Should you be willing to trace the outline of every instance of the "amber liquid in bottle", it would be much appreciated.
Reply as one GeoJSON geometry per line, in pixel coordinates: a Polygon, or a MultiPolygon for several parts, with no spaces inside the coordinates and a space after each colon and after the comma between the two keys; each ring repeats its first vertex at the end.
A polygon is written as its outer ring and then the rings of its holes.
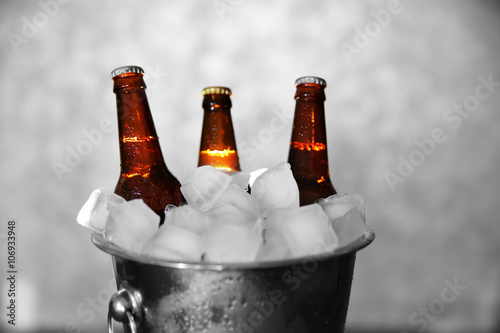
{"type": "Polygon", "coordinates": [[[297,182],[299,189],[301,206],[313,203],[320,198],[325,198],[336,193],[334,188],[330,179],[329,170],[324,105],[325,97],[324,90],[326,86],[326,82],[322,79],[314,77],[305,77],[297,79],[296,84],[297,89],[295,96],[296,104],[288,160],[291,166],[292,173],[297,182]]]}
{"type": "Polygon", "coordinates": [[[162,224],[164,220],[164,209],[168,204],[179,205],[182,200],[179,181],[171,174],[166,165],[163,158],[153,120],[145,91],[146,87],[144,82],[142,69],[138,67],[128,67],[120,71],[116,69],[112,74],[118,71],[120,74],[114,75],[114,93],[116,94],[118,115],[119,142],[121,166],[121,174],[115,189],[115,193],[128,200],[141,198],[154,211],[160,216],[162,224]],[[135,72],[125,72],[131,70],[135,72]]]}
{"type": "Polygon", "coordinates": [[[230,89],[225,87],[209,87],[202,90],[203,101],[202,105],[204,113],[199,155],[198,166],[209,165],[226,172],[241,171],[239,163],[230,109],[232,105],[230,97],[231,93],[230,89]]]}

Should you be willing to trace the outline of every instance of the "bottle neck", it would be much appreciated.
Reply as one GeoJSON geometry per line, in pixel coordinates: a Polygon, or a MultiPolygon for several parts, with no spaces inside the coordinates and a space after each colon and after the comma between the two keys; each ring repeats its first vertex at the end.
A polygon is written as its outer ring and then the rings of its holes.
{"type": "Polygon", "coordinates": [[[225,171],[240,171],[239,161],[238,157],[230,109],[232,105],[229,95],[213,94],[204,95],[203,104],[204,114],[201,138],[200,143],[200,150],[198,166],[205,165],[209,165],[225,171]]]}
{"type": "Polygon", "coordinates": [[[295,177],[316,179],[317,182],[325,181],[329,181],[329,172],[325,118],[324,103],[325,100],[324,87],[316,84],[300,84],[297,88],[295,96],[296,103],[292,134],[288,160],[295,177]]]}
{"type": "Polygon", "coordinates": [[[145,91],[146,87],[141,74],[128,73],[114,78],[114,91],[116,95],[117,102],[120,155],[122,173],[126,173],[132,175],[143,174],[148,174],[151,170],[160,167],[166,166],[160,148],[156,131],[145,91]]]}

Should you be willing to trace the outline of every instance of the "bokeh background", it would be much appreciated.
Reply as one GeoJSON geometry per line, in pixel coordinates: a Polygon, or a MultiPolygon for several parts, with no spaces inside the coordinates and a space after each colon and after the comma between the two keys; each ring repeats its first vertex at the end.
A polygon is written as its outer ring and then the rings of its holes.
{"type": "Polygon", "coordinates": [[[282,1],[217,0],[201,1],[98,1],[43,0],[0,2],[0,170],[1,192],[0,209],[1,233],[9,219],[16,218],[19,234],[18,321],[16,327],[6,326],[5,239],[2,235],[1,331],[104,332],[107,302],[113,290],[111,260],[90,243],[90,232],[76,224],[75,217],[92,190],[102,186],[112,190],[118,180],[119,162],[115,102],[109,72],[120,65],[137,64],[145,69],[149,101],[167,165],[180,181],[186,180],[196,165],[202,119],[200,90],[207,85],[228,85],[233,91],[233,119],[242,168],[247,171],[273,166],[287,158],[294,103],[294,79],[304,75],[318,75],[328,80],[326,110],[331,177],[338,191],[361,194],[365,197],[367,219],[377,232],[376,242],[358,254],[347,325],[349,331],[489,332],[499,328],[500,240],[500,151],[500,84],[482,81],[500,82],[500,5],[495,1],[282,1]],[[455,299],[443,309],[436,308],[449,281],[464,286],[455,299]],[[277,116],[283,125],[280,130],[269,131],[271,122],[277,116]],[[114,124],[111,132],[99,127],[102,121],[114,124]],[[98,131],[96,135],[93,144],[85,134],[98,131]],[[72,150],[85,152],[70,158],[72,150]],[[452,107],[466,104],[461,112],[452,107]],[[402,167],[404,159],[414,166],[402,167]],[[428,318],[421,314],[430,307],[428,318]]]}

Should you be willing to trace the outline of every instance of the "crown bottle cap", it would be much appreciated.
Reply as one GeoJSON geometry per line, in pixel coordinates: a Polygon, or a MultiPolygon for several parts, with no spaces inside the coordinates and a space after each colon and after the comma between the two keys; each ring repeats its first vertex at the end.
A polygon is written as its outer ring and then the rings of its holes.
{"type": "Polygon", "coordinates": [[[202,90],[202,96],[208,95],[219,94],[223,95],[227,95],[231,96],[232,94],[231,90],[229,88],[221,86],[209,86],[211,87],[207,87],[202,90]]]}
{"type": "Polygon", "coordinates": [[[144,70],[141,67],[137,66],[120,66],[122,67],[115,68],[111,73],[111,79],[112,79],[117,76],[126,73],[135,73],[144,74],[144,70]]]}
{"type": "Polygon", "coordinates": [[[295,84],[296,86],[300,84],[307,83],[317,84],[326,87],[326,85],[327,85],[325,80],[321,78],[314,76],[305,76],[298,78],[295,82],[295,84]]]}

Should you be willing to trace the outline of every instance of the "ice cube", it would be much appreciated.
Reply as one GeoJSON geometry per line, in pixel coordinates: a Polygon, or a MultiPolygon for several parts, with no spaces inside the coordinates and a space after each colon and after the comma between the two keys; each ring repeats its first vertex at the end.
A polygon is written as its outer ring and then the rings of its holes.
{"type": "Polygon", "coordinates": [[[209,211],[210,225],[206,232],[204,241],[206,254],[205,261],[216,263],[254,262],[257,256],[259,249],[263,242],[261,220],[251,215],[231,204],[225,204],[215,207],[209,211]]]}
{"type": "Polygon", "coordinates": [[[210,225],[225,223],[230,224],[241,224],[245,225],[252,224],[257,218],[252,214],[246,212],[232,203],[222,203],[214,207],[205,213],[209,220],[210,225]]]}
{"type": "Polygon", "coordinates": [[[107,191],[103,188],[98,188],[92,192],[90,196],[80,210],[77,217],[77,222],[81,225],[90,229],[96,232],[104,233],[106,220],[109,214],[109,208],[117,204],[125,202],[125,199],[111,192],[107,191]]]}
{"type": "Polygon", "coordinates": [[[231,176],[211,166],[206,165],[196,168],[191,177],[182,185],[180,189],[188,204],[203,211],[210,209],[213,204],[228,186],[232,178],[231,176]]]}
{"type": "Polygon", "coordinates": [[[266,237],[265,243],[261,247],[257,255],[257,262],[268,261],[274,261],[283,260],[290,256],[290,252],[288,248],[288,245],[284,238],[279,234],[275,233],[269,233],[267,229],[265,233],[266,237]]]}
{"type": "Polygon", "coordinates": [[[358,194],[354,194],[350,195],[346,194],[336,194],[317,202],[320,204],[327,215],[339,239],[339,246],[344,246],[349,244],[358,238],[365,232],[367,227],[365,220],[364,201],[362,196],[358,194]]]}
{"type": "Polygon", "coordinates": [[[260,216],[259,207],[257,203],[256,199],[243,189],[235,184],[230,184],[227,188],[218,199],[213,207],[224,204],[229,203],[235,206],[249,214],[256,217],[260,216]]]}
{"type": "Polygon", "coordinates": [[[198,234],[190,230],[175,225],[167,224],[163,224],[156,235],[145,245],[142,251],[143,254],[162,259],[167,260],[186,262],[201,262],[203,252],[202,243],[202,237],[198,234]]]}
{"type": "Polygon", "coordinates": [[[248,188],[249,183],[250,175],[249,173],[241,172],[230,172],[229,174],[232,178],[230,184],[235,184],[237,185],[246,191],[248,188]]]}
{"type": "Polygon", "coordinates": [[[364,201],[363,197],[359,194],[345,194],[339,193],[330,196],[327,198],[319,200],[318,202],[323,208],[327,214],[330,219],[333,220],[343,216],[351,209],[355,207],[359,210],[364,220],[364,201]]]}
{"type": "Polygon", "coordinates": [[[287,243],[292,256],[296,258],[306,256],[314,255],[325,252],[333,251],[338,246],[338,239],[329,221],[327,216],[319,204],[312,204],[297,208],[289,209],[274,209],[268,212],[267,221],[266,219],[267,228],[266,232],[281,234],[287,243]]]}
{"type": "Polygon", "coordinates": [[[176,226],[181,228],[186,229],[197,234],[202,235],[205,230],[209,227],[209,223],[207,215],[203,212],[194,208],[189,205],[183,205],[178,207],[170,205],[168,205],[165,211],[165,219],[164,224],[176,226]]]}
{"type": "Polygon", "coordinates": [[[268,210],[275,208],[295,208],[299,207],[299,190],[288,163],[281,163],[261,174],[255,181],[252,187],[252,196],[256,198],[261,211],[264,215],[268,210]]]}
{"type": "Polygon", "coordinates": [[[254,186],[253,185],[255,181],[260,175],[268,170],[268,168],[262,168],[257,170],[256,170],[250,173],[249,184],[250,186],[254,186]]]}
{"type": "Polygon", "coordinates": [[[109,213],[106,224],[104,235],[106,239],[129,251],[139,253],[144,245],[157,233],[160,221],[160,217],[144,203],[142,199],[136,199],[124,202],[113,206],[109,208],[109,213]]]}

